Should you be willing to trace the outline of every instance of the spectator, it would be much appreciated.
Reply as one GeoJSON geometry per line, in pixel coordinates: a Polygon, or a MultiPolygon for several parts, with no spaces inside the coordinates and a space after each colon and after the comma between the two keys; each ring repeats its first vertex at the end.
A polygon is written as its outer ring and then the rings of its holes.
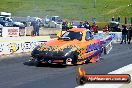
{"type": "Polygon", "coordinates": [[[117,20],[120,24],[120,16],[118,16],[117,20]]]}
{"type": "Polygon", "coordinates": [[[112,21],[114,21],[114,15],[112,18],[112,21]]]}
{"type": "Polygon", "coordinates": [[[83,23],[84,22],[80,22],[79,26],[77,27],[80,28],[84,28],[83,23]]]}
{"type": "Polygon", "coordinates": [[[66,31],[66,22],[63,22],[62,25],[62,31],[66,31]]]}
{"type": "Polygon", "coordinates": [[[91,26],[90,26],[89,22],[85,21],[84,26],[85,28],[90,30],[91,26]]]}
{"type": "Polygon", "coordinates": [[[38,20],[34,20],[33,22],[32,20],[31,26],[33,26],[33,35],[38,36],[39,36],[39,34],[40,22],[38,20]]]}
{"type": "Polygon", "coordinates": [[[122,25],[123,29],[122,30],[122,40],[120,44],[124,43],[122,42],[124,41],[126,45],[126,43],[127,31],[127,27],[124,25],[122,25]]]}
{"type": "Polygon", "coordinates": [[[35,35],[35,24],[36,24],[35,20],[31,22],[31,26],[33,26],[33,31],[32,29],[31,35],[35,35]]]}
{"type": "Polygon", "coordinates": [[[130,44],[132,35],[132,23],[128,29],[127,38],[128,44],[130,44]]]}
{"type": "Polygon", "coordinates": [[[40,21],[38,19],[36,22],[36,31],[35,35],[38,36],[39,36],[40,25],[40,21]]]}
{"type": "Polygon", "coordinates": [[[116,29],[113,31],[117,32],[120,32],[120,29],[119,24],[117,24],[114,29],[116,29]]]}
{"type": "Polygon", "coordinates": [[[69,22],[68,25],[68,29],[72,29],[73,27],[73,26],[72,22],[69,22]]]}
{"type": "Polygon", "coordinates": [[[104,28],[103,27],[103,32],[108,32],[109,30],[108,26],[106,24],[104,28]]]}
{"type": "Polygon", "coordinates": [[[66,31],[70,29],[68,27],[68,23],[67,20],[65,25],[66,27],[66,31]]]}
{"type": "Polygon", "coordinates": [[[93,29],[94,33],[98,33],[98,27],[95,22],[94,22],[92,26],[92,31],[93,29]]]}

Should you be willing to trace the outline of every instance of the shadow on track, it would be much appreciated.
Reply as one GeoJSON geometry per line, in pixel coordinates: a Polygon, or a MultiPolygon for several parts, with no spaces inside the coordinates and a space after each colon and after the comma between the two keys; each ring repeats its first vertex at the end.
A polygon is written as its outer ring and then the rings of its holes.
{"type": "Polygon", "coordinates": [[[26,61],[28,62],[24,62],[23,64],[29,66],[44,67],[48,67],[55,68],[65,68],[69,66],[58,64],[42,64],[38,66],[33,62],[31,61],[26,61]]]}

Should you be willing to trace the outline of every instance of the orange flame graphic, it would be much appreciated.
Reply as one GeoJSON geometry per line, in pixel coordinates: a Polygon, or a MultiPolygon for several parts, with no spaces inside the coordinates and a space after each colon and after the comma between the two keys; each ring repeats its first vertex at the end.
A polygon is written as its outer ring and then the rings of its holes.
{"type": "Polygon", "coordinates": [[[85,76],[86,74],[85,70],[81,67],[79,67],[78,70],[80,76],[85,76]]]}

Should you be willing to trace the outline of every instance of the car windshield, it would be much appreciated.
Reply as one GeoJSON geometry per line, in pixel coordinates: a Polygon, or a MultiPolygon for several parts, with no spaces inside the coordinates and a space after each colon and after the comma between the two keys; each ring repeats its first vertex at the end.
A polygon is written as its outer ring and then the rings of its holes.
{"type": "Polygon", "coordinates": [[[77,32],[69,31],[65,33],[58,39],[69,40],[75,40],[73,39],[81,40],[82,38],[82,33],[81,32],[77,32]]]}

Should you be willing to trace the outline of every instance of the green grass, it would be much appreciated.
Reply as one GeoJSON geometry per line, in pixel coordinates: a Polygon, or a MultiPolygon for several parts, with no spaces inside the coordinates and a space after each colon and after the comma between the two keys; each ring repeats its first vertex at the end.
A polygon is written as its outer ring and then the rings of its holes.
{"type": "Polygon", "coordinates": [[[94,6],[94,2],[95,0],[0,0],[0,11],[5,11],[13,13],[14,16],[28,16],[28,15],[32,16],[36,16],[43,17],[47,15],[58,15],[62,17],[63,19],[74,20],[91,20],[93,16],[94,17],[97,18],[97,21],[107,21],[111,20],[111,18],[113,15],[116,19],[117,16],[119,16],[122,18],[122,22],[124,21],[124,17],[126,17],[130,18],[132,15],[132,6],[128,7],[128,4],[132,4],[132,0],[96,0],[96,2],[95,9],[94,6]]]}

